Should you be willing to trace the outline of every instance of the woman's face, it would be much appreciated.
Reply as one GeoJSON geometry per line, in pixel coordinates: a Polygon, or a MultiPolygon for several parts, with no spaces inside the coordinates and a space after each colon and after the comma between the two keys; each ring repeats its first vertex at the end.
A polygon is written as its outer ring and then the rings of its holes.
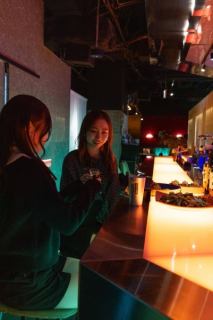
{"type": "Polygon", "coordinates": [[[97,120],[96,120],[87,132],[86,134],[87,146],[100,149],[107,141],[109,136],[109,127],[107,122],[103,119],[99,119],[97,120]]]}
{"type": "Polygon", "coordinates": [[[42,151],[42,147],[44,146],[47,141],[49,137],[49,134],[47,133],[40,139],[42,131],[42,125],[38,127],[34,126],[32,122],[30,122],[29,129],[29,131],[28,131],[31,142],[36,152],[38,153],[42,151]]]}

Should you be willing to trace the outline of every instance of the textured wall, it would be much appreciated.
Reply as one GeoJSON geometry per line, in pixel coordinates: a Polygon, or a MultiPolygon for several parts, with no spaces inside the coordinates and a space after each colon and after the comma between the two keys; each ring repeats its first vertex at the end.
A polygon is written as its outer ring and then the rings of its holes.
{"type": "MultiPolygon", "coordinates": [[[[202,141],[198,138],[198,134],[209,135],[213,136],[213,91],[203,99],[194,107],[189,111],[188,136],[188,145],[191,149],[194,145],[204,144],[205,142],[206,141],[202,141]],[[199,131],[197,135],[196,121],[199,117],[202,118],[202,122],[200,124],[199,131]]],[[[211,137],[208,142],[210,143],[213,141],[211,137]]]]}
{"type": "MultiPolygon", "coordinates": [[[[37,78],[15,67],[10,65],[10,97],[22,93],[34,95],[46,103],[50,110],[53,121],[53,130],[51,140],[48,142],[46,158],[53,158],[52,169],[58,178],[60,178],[62,160],[68,151],[69,125],[70,91],[70,68],[58,58],[48,49],[43,44],[43,0],[0,0],[0,53],[7,56],[21,64],[31,69],[41,76],[37,78]]],[[[0,105],[2,105],[2,81],[1,81],[0,90],[0,105]]],[[[2,80],[3,70],[2,63],[0,63],[0,74],[2,80]]]]}

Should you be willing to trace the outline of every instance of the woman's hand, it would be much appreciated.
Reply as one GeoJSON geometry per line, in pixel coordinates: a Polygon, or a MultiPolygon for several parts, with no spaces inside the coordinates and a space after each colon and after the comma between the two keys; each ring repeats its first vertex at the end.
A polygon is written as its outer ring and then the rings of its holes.
{"type": "Polygon", "coordinates": [[[80,180],[84,185],[87,181],[95,179],[101,183],[102,181],[100,174],[96,173],[95,174],[91,171],[93,170],[89,170],[89,172],[84,174],[80,177],[80,180]]]}

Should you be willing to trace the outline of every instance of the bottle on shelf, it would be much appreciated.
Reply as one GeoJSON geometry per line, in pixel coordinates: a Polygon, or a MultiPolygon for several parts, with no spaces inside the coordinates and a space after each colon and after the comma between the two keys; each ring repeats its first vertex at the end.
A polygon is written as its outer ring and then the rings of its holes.
{"type": "Polygon", "coordinates": [[[209,193],[212,197],[213,195],[213,166],[210,167],[209,180],[209,193]]]}
{"type": "Polygon", "coordinates": [[[203,187],[205,191],[205,194],[208,194],[209,192],[209,184],[210,168],[208,162],[204,162],[206,163],[204,164],[202,173],[203,177],[203,187]]]}

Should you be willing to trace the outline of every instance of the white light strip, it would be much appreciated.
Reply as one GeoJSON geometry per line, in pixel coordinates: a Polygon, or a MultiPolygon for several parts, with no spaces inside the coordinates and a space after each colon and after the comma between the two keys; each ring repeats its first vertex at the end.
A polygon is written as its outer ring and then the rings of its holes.
{"type": "Polygon", "coordinates": [[[154,163],[153,176],[153,180],[154,182],[163,183],[170,183],[175,180],[177,180],[181,183],[186,180],[189,183],[193,183],[192,179],[188,176],[186,172],[174,161],[172,157],[155,157],[154,163]]]}

